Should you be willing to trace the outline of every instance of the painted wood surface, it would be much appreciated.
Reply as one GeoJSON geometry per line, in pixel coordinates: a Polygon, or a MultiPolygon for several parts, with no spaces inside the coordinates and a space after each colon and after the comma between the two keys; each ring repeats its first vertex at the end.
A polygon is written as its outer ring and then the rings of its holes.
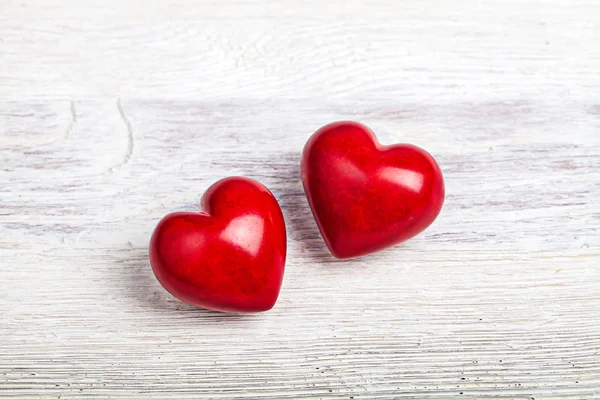
{"type": "Polygon", "coordinates": [[[0,398],[56,398],[441,399],[600,399],[600,3],[595,0],[512,1],[257,1],[131,1],[65,2],[4,1],[0,10],[0,398]],[[299,156],[306,139],[321,125],[339,119],[359,120],[374,129],[383,143],[408,142],[424,147],[436,157],[447,179],[447,201],[439,218],[425,233],[398,247],[362,259],[340,262],[329,256],[311,216],[299,179],[299,156]],[[252,316],[224,315],[186,306],[165,292],[153,277],[147,258],[148,238],[158,220],[169,211],[194,210],[203,191],[214,181],[227,175],[246,175],[267,184],[281,203],[288,227],[289,255],[281,299],[271,312],[252,316]]]}

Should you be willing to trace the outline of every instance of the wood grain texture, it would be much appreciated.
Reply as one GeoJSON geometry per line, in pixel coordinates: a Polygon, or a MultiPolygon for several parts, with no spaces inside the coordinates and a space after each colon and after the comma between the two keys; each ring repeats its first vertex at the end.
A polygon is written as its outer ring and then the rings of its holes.
{"type": "Polygon", "coordinates": [[[0,9],[0,398],[46,398],[451,399],[600,399],[600,4],[596,0],[504,1],[273,1],[78,2],[67,0],[59,2],[7,1],[0,9]],[[424,147],[436,157],[447,179],[447,201],[439,218],[426,232],[401,246],[361,259],[339,262],[327,254],[302,191],[298,170],[301,149],[313,130],[338,118],[358,120],[373,128],[383,143],[408,142],[424,147]],[[223,315],[186,306],[165,292],[153,277],[147,258],[148,238],[158,220],[169,211],[196,209],[201,193],[214,181],[227,175],[246,175],[268,185],[282,205],[289,237],[289,258],[280,300],[271,312],[249,316],[223,315]]]}

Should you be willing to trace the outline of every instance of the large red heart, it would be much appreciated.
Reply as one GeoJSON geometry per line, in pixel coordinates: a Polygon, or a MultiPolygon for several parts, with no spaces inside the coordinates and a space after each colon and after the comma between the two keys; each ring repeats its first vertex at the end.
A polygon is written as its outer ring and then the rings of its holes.
{"type": "Polygon", "coordinates": [[[379,144],[373,132],[365,126],[354,122],[337,122],[319,129],[309,140],[304,149],[301,168],[303,184],[311,208],[323,237],[332,254],[339,258],[349,258],[368,254],[395,245],[416,235],[428,227],[440,212],[444,199],[444,185],[441,170],[431,155],[416,146],[405,144],[386,146],[379,144]]]}
{"type": "Polygon", "coordinates": [[[201,212],[179,212],[168,215],[161,220],[155,229],[150,242],[150,260],[154,273],[161,284],[173,295],[183,301],[203,308],[227,312],[255,312],[270,310],[277,300],[283,277],[286,254],[286,233],[284,219],[278,203],[270,191],[261,184],[248,178],[232,177],[220,181],[212,185],[203,196],[201,202],[201,212]]]}

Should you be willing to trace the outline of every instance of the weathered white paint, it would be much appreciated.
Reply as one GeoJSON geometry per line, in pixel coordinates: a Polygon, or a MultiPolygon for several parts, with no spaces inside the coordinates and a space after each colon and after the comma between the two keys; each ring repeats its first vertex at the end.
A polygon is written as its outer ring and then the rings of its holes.
{"type": "Polygon", "coordinates": [[[313,1],[118,1],[86,2],[66,0],[58,2],[11,1],[0,9],[0,397],[82,398],[97,397],[398,399],[600,399],[600,3],[596,0],[513,1],[313,1]],[[312,131],[336,119],[357,119],[374,128],[383,143],[410,142],[426,148],[438,159],[447,180],[447,201],[441,216],[428,231],[405,244],[370,257],[340,263],[328,255],[308,209],[299,178],[299,154],[312,131]],[[247,175],[268,185],[281,203],[288,224],[289,256],[283,291],[275,310],[256,316],[231,316],[195,309],[174,299],[159,286],[148,267],[147,246],[150,233],[161,216],[175,210],[194,210],[203,191],[214,181],[228,175],[247,175]]]}

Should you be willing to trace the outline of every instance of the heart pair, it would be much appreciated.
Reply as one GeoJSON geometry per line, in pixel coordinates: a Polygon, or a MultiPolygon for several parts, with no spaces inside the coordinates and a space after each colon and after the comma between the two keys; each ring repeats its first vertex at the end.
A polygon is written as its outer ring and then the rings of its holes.
{"type": "MultiPolygon", "coordinates": [[[[389,247],[413,237],[428,227],[440,212],[444,199],[444,182],[439,166],[427,152],[415,146],[406,144],[387,146],[379,144],[373,132],[365,126],[354,122],[338,122],[326,126],[314,133],[304,148],[301,164],[301,176],[308,201],[322,235],[332,254],[338,258],[350,258],[364,255],[389,247]]],[[[201,198],[201,212],[180,212],[167,215],[157,225],[150,241],[150,262],[157,279],[169,292],[183,301],[203,308],[227,312],[257,312],[272,309],[277,299],[283,278],[286,255],[286,230],[281,208],[272,193],[259,182],[244,177],[230,177],[213,184],[201,198]]]]}

